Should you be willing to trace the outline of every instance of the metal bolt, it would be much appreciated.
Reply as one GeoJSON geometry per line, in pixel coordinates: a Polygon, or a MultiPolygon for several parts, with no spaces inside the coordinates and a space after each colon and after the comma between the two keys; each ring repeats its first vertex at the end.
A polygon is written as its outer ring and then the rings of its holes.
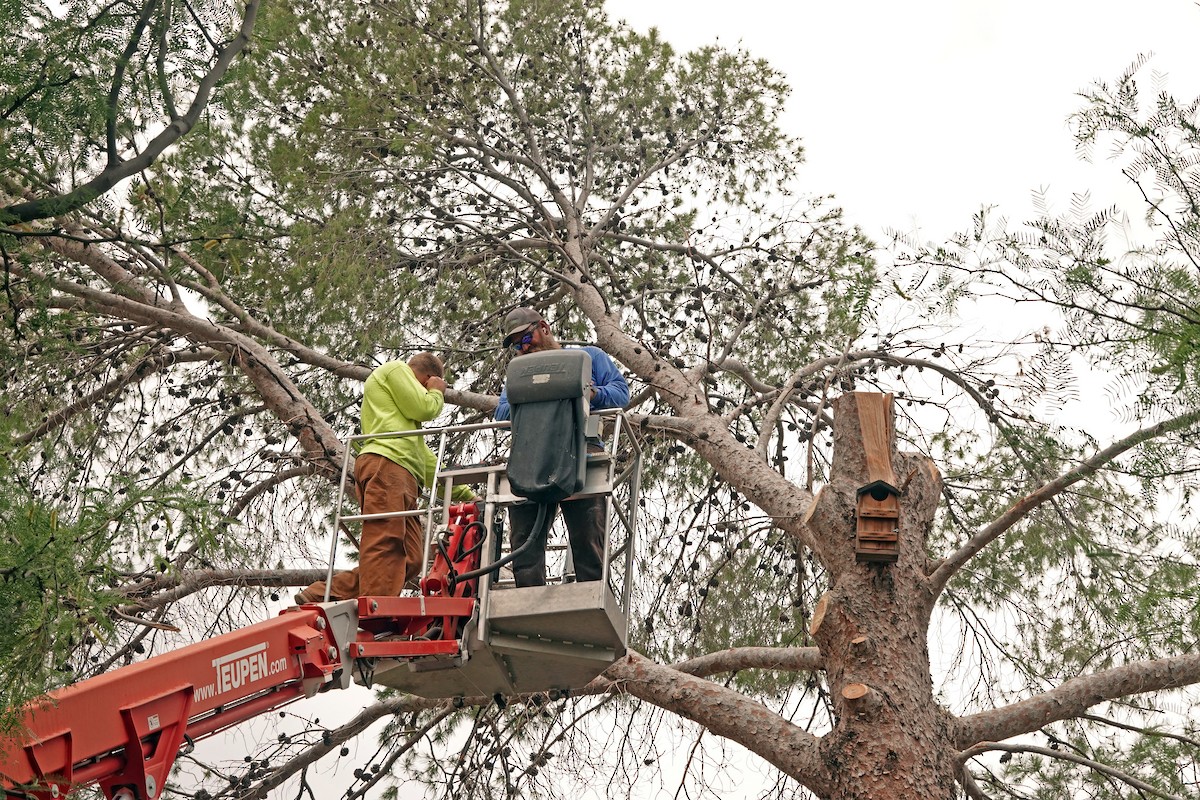
{"type": "Polygon", "coordinates": [[[374,613],[378,611],[378,602],[373,599],[370,603],[370,612],[374,613]]]}
{"type": "Polygon", "coordinates": [[[316,623],[316,628],[321,631],[323,631],[326,629],[327,625],[326,621],[324,617],[318,617],[316,623]]]}
{"type": "Polygon", "coordinates": [[[157,796],[157,787],[155,779],[151,776],[146,776],[146,784],[147,796],[152,800],[157,796]]]}
{"type": "Polygon", "coordinates": [[[337,649],[333,646],[327,647],[327,655],[330,661],[337,661],[337,649]]]}

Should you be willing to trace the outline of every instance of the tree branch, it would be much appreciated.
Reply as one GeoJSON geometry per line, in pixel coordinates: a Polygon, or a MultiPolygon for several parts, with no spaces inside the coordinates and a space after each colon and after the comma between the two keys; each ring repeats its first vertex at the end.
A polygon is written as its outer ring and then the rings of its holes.
{"type": "Polygon", "coordinates": [[[655,663],[636,653],[632,653],[608,669],[602,678],[610,683],[610,691],[625,692],[705,726],[709,731],[738,743],[757,754],[819,795],[827,796],[831,778],[818,750],[819,739],[757,702],[733,690],[655,663]]]}
{"type": "Polygon", "coordinates": [[[751,669],[783,671],[818,671],[824,668],[824,659],[817,647],[772,648],[768,647],[741,647],[708,654],[673,664],[669,668],[698,677],[706,677],[713,674],[751,669]]]}
{"type": "Polygon", "coordinates": [[[1096,704],[1140,693],[1178,688],[1200,682],[1200,655],[1183,655],[1148,661],[1137,662],[1090,675],[1070,679],[1060,686],[1041,695],[1003,707],[963,717],[958,720],[955,740],[958,747],[969,748],[981,742],[994,742],[1034,731],[1055,721],[1077,717],[1096,704]]]}
{"type": "MultiPolygon", "coordinates": [[[[122,161],[110,150],[109,164],[97,176],[68,193],[52,197],[42,198],[0,208],[0,225],[15,225],[45,218],[59,216],[76,210],[99,197],[127,178],[149,167],[169,147],[193,128],[207,105],[211,93],[234,59],[248,44],[261,0],[248,0],[239,32],[224,48],[217,52],[212,66],[199,82],[190,107],[182,117],[175,118],[135,157],[122,161]]],[[[110,148],[115,151],[115,144],[110,141],[110,148]]]]}
{"type": "Polygon", "coordinates": [[[305,586],[326,576],[326,568],[315,569],[281,570],[254,570],[234,569],[193,571],[178,575],[165,575],[124,588],[120,592],[131,598],[140,598],[135,603],[118,607],[119,613],[133,615],[164,606],[203,589],[216,586],[267,587],[305,586]]]}
{"type": "Polygon", "coordinates": [[[995,520],[969,539],[960,549],[945,559],[929,577],[929,590],[933,596],[939,595],[952,577],[966,562],[1036,508],[1061,493],[1072,485],[1094,474],[1119,456],[1138,445],[1168,433],[1190,427],[1200,421],[1200,410],[1195,410],[1141,429],[1098,452],[1077,466],[1031,492],[1015,502],[995,520]]]}
{"type": "Polygon", "coordinates": [[[1079,764],[1125,783],[1139,791],[1170,800],[1186,800],[1181,796],[1164,792],[1150,784],[1103,763],[1062,750],[1057,750],[1031,745],[1009,745],[986,742],[969,749],[960,755],[960,759],[965,761],[987,751],[1003,751],[1011,753],[1032,753],[1044,756],[1068,761],[1079,764]]]}

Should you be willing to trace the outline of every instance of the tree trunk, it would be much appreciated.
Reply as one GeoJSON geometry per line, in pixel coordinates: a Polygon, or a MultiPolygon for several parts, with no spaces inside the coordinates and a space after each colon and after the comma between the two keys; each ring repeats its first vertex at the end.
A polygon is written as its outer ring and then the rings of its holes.
{"type": "Polygon", "coordinates": [[[927,564],[925,541],[940,497],[940,476],[927,458],[896,453],[890,394],[880,406],[877,396],[850,394],[835,403],[834,459],[831,479],[812,506],[805,522],[813,535],[825,544],[831,585],[821,602],[822,616],[814,620],[813,633],[825,661],[828,682],[837,717],[834,729],[822,739],[821,754],[832,780],[830,797],[839,800],[905,798],[951,798],[955,796],[953,728],[950,715],[933,700],[927,639],[932,601],[926,580],[927,564]],[[890,466],[899,492],[898,553],[895,563],[855,561],[857,491],[878,477],[880,466],[890,466]],[[883,413],[860,413],[860,403],[883,413]]]}

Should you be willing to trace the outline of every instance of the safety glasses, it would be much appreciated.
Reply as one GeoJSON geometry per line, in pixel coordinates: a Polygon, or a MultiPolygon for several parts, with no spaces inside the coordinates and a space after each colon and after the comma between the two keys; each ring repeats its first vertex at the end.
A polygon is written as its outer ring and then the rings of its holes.
{"type": "Polygon", "coordinates": [[[518,339],[513,339],[509,346],[514,350],[518,352],[522,351],[531,344],[538,328],[538,325],[533,325],[518,339]]]}

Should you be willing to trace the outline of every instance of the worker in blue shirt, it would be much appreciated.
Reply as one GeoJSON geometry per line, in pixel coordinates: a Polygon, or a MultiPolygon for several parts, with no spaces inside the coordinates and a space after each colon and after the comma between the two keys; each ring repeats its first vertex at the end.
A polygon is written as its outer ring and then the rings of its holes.
{"type": "MultiPolygon", "coordinates": [[[[591,496],[562,503],[561,509],[568,532],[577,581],[598,581],[603,575],[603,541],[605,526],[606,497],[591,496]]],[[[504,322],[504,346],[515,350],[518,357],[529,353],[562,348],[543,317],[531,308],[517,307],[507,315],[504,322]]],[[[593,346],[584,346],[591,359],[590,409],[623,408],[630,399],[628,384],[611,358],[602,350],[593,346]]],[[[539,533],[540,540],[512,563],[517,587],[545,585],[545,538],[550,526],[548,521],[539,533]]],[[[509,507],[511,546],[515,551],[529,538],[537,516],[537,505],[532,502],[509,507]]],[[[509,420],[510,410],[506,390],[502,390],[495,413],[496,420],[509,420]]],[[[599,440],[588,440],[588,452],[602,452],[603,446],[599,440]]],[[[549,512],[552,521],[555,509],[551,508],[549,512]]]]}

